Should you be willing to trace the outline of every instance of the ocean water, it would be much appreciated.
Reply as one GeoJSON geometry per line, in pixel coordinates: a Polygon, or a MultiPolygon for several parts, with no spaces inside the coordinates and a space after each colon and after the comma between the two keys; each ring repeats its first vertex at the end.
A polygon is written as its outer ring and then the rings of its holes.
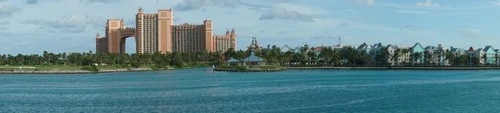
{"type": "Polygon", "coordinates": [[[474,112],[495,113],[500,112],[500,71],[371,71],[349,70],[290,70],[281,72],[243,73],[205,71],[204,69],[191,69],[189,70],[180,70],[149,72],[111,73],[80,75],[0,75],[0,112],[102,112],[106,113],[115,112],[169,112],[176,113],[191,112],[200,113],[215,112],[219,113],[272,112],[304,112],[315,113],[319,112],[376,113],[418,112],[429,113],[470,113],[474,112]]]}

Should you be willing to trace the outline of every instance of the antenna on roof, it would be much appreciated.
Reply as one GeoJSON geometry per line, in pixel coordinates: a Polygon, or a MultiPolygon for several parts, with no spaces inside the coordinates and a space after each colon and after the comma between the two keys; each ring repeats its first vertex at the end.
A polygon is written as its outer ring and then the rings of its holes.
{"type": "Polygon", "coordinates": [[[339,35],[338,40],[339,38],[338,47],[341,47],[341,37],[339,35]]]}

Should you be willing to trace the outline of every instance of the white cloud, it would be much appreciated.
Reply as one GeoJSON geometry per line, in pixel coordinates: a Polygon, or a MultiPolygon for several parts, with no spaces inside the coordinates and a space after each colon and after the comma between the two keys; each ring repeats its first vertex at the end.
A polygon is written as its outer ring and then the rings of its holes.
{"type": "Polygon", "coordinates": [[[356,0],[357,5],[358,4],[365,5],[373,5],[375,2],[375,0],[356,0]]]}
{"type": "Polygon", "coordinates": [[[19,7],[12,5],[3,5],[5,6],[0,6],[0,18],[3,18],[10,17],[14,14],[22,11],[19,7]]]}
{"type": "Polygon", "coordinates": [[[489,2],[492,4],[498,6],[500,6],[500,0],[492,2],[489,2]]]}
{"type": "Polygon", "coordinates": [[[27,0],[26,3],[27,4],[37,4],[39,0],[27,0]]]}
{"type": "Polygon", "coordinates": [[[481,31],[482,30],[476,29],[462,29],[458,31],[460,35],[464,36],[462,37],[471,38],[477,38],[484,37],[486,36],[482,34],[481,31]]]}
{"type": "Polygon", "coordinates": [[[78,16],[74,15],[69,17],[65,17],[55,20],[43,20],[37,19],[27,20],[22,23],[26,24],[30,24],[39,26],[41,28],[46,28],[50,31],[53,32],[78,33],[86,31],[87,27],[96,27],[105,22],[105,20],[100,18],[95,17],[91,17],[87,15],[85,16],[78,16]]]}
{"type": "Polygon", "coordinates": [[[400,13],[411,14],[425,14],[428,13],[424,11],[410,10],[399,10],[396,12],[400,13]]]}
{"type": "Polygon", "coordinates": [[[267,11],[262,14],[259,19],[262,20],[283,19],[282,20],[300,21],[307,22],[314,22],[313,17],[313,16],[306,14],[301,13],[296,11],[290,11],[285,9],[279,8],[275,8],[275,9],[267,11]]]}
{"type": "Polygon", "coordinates": [[[126,1],[124,0],[80,0],[80,2],[87,3],[110,3],[119,2],[126,1]]]}
{"type": "MultiPolygon", "coordinates": [[[[250,4],[243,2],[240,0],[184,0],[176,5],[172,8],[178,11],[185,11],[200,10],[204,10],[205,7],[212,6],[222,7],[237,8],[241,6],[251,7],[252,8],[257,9],[264,8],[268,8],[270,7],[266,6],[250,4]]],[[[273,0],[272,3],[283,3],[286,1],[284,0],[273,0]]],[[[287,1],[290,2],[292,1],[287,1]]]]}
{"type": "Polygon", "coordinates": [[[440,7],[441,5],[439,3],[431,1],[432,0],[426,0],[428,1],[421,2],[417,2],[416,5],[420,7],[440,7]]]}
{"type": "Polygon", "coordinates": [[[280,3],[282,4],[277,4],[273,7],[276,8],[280,8],[285,9],[290,11],[294,11],[306,14],[326,14],[331,11],[322,9],[317,7],[313,7],[305,5],[296,4],[284,3],[280,3]]]}

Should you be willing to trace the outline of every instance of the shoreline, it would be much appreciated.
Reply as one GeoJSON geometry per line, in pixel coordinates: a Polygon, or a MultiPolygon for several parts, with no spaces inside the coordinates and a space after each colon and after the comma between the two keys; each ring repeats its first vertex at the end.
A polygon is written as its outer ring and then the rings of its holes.
{"type": "Polygon", "coordinates": [[[139,72],[152,71],[156,71],[152,69],[141,68],[133,69],[127,69],[123,68],[125,69],[117,69],[105,70],[101,70],[97,72],[90,71],[84,70],[59,70],[41,71],[32,71],[34,70],[26,71],[17,70],[11,71],[0,71],[0,74],[91,74],[106,73],[110,73],[127,72],[139,72]]]}
{"type": "Polygon", "coordinates": [[[500,70],[500,67],[283,67],[287,70],[500,70]]]}
{"type": "MultiPolygon", "coordinates": [[[[248,70],[248,72],[274,72],[290,70],[452,70],[500,70],[500,67],[283,67],[283,70],[248,70]]],[[[158,71],[151,69],[141,68],[139,69],[122,69],[102,70],[98,71],[100,72],[95,72],[83,70],[63,70],[41,71],[22,71],[18,70],[10,71],[0,71],[0,75],[5,74],[91,74],[108,73],[131,72],[137,72],[158,71]]],[[[213,71],[220,71],[237,72],[239,71],[227,69],[213,69],[213,71]]],[[[164,69],[167,70],[173,70],[171,69],[164,69]]]]}
{"type": "Polygon", "coordinates": [[[284,71],[284,69],[251,69],[244,71],[240,71],[236,69],[219,69],[215,68],[217,69],[213,69],[213,71],[218,71],[233,72],[275,72],[284,71]]]}

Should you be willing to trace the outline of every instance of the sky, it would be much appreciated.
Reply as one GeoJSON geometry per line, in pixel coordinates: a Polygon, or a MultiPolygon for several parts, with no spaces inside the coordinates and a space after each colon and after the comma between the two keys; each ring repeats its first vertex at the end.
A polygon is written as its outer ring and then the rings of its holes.
{"type": "MultiPolygon", "coordinates": [[[[174,24],[190,23],[195,24],[202,24],[203,19],[210,19],[214,21],[214,34],[223,34],[228,30],[235,29],[237,36],[237,49],[244,49],[251,43],[251,37],[256,37],[261,46],[276,45],[280,47],[286,44],[291,47],[302,46],[306,44],[310,46],[329,46],[338,44],[340,36],[342,45],[359,45],[365,42],[371,44],[380,42],[384,44],[412,45],[418,42],[425,46],[441,44],[446,47],[451,46],[465,48],[472,46],[479,48],[489,45],[500,48],[500,13],[500,0],[0,0],[0,54],[40,54],[45,50],[51,52],[82,52],[95,51],[95,35],[99,33],[103,34],[106,19],[124,19],[126,24],[131,27],[135,26],[135,15],[139,7],[143,8],[146,13],[154,13],[158,9],[165,9],[172,8],[174,12],[174,24]]],[[[127,38],[127,51],[134,53],[134,38],[127,38]]]]}

